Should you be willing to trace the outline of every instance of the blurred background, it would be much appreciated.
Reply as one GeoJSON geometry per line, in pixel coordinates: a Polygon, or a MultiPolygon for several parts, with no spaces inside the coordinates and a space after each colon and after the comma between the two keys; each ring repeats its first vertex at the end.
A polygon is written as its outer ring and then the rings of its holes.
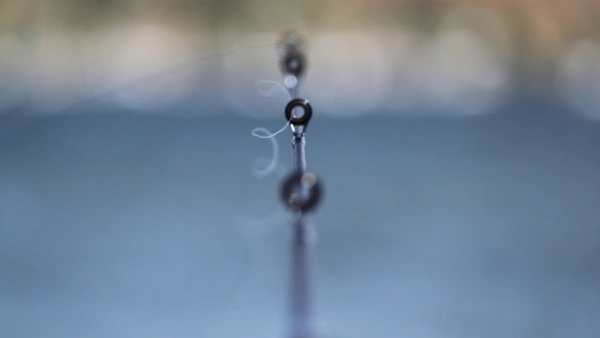
{"type": "Polygon", "coordinates": [[[251,137],[250,130],[263,125],[273,131],[283,126],[284,98],[265,99],[256,94],[255,83],[261,80],[281,80],[275,46],[280,33],[291,26],[303,33],[308,43],[309,69],[301,91],[316,111],[308,134],[308,164],[325,180],[326,200],[314,219],[318,230],[317,309],[323,334],[332,337],[600,337],[600,288],[600,21],[600,2],[589,0],[412,0],[280,1],[146,0],[4,0],[0,2],[0,337],[286,337],[290,226],[277,197],[278,184],[293,162],[287,131],[281,137],[278,169],[267,177],[254,177],[256,167],[268,164],[271,142],[251,137]]]}

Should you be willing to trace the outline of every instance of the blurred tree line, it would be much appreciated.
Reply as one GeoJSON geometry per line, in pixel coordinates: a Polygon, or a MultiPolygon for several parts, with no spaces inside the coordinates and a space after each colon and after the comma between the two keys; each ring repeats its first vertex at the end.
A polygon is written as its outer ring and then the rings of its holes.
{"type": "MultiPolygon", "coordinates": [[[[277,31],[284,27],[297,26],[315,31],[323,29],[377,27],[409,29],[424,35],[439,30],[445,15],[459,5],[467,6],[474,5],[488,10],[504,20],[504,28],[517,54],[519,73],[546,74],[560,56],[560,52],[578,38],[600,39],[600,20],[594,20],[600,16],[600,1],[590,0],[375,0],[311,0],[305,1],[281,0],[277,1],[267,0],[99,0],[1,0],[0,5],[0,33],[12,33],[24,40],[40,31],[51,29],[61,29],[67,31],[91,31],[130,22],[147,22],[160,23],[184,30],[199,30],[209,33],[225,29],[238,29],[242,32],[255,31],[277,31]]],[[[490,29],[489,25],[476,18],[470,22],[462,22],[485,35],[490,29]]]]}
{"type": "Polygon", "coordinates": [[[553,1],[535,0],[311,0],[305,1],[283,0],[279,1],[267,0],[112,0],[1,0],[0,5],[0,27],[1,31],[26,29],[32,26],[44,24],[73,29],[95,29],[118,22],[136,20],[160,20],[199,29],[216,29],[223,26],[231,26],[267,28],[269,22],[288,21],[301,21],[307,26],[323,27],[328,25],[332,16],[347,18],[342,23],[349,25],[358,24],[399,25],[418,30],[426,30],[434,27],[444,13],[459,5],[475,5],[492,10],[519,27],[520,35],[526,35],[531,38],[563,40],[581,34],[599,34],[600,24],[596,19],[600,13],[600,2],[593,0],[557,0],[553,1]],[[258,12],[269,14],[268,20],[258,12]]]}

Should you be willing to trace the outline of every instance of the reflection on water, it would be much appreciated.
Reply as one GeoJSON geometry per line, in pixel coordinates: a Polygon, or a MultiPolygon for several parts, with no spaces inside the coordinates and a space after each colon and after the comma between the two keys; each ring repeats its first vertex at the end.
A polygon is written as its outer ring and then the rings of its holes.
{"type": "MultiPolygon", "coordinates": [[[[540,110],[541,106],[517,104],[511,118],[457,121],[372,119],[342,122],[321,117],[311,128],[309,161],[325,180],[328,195],[315,220],[319,235],[318,313],[329,331],[344,337],[436,336],[597,337],[595,319],[600,315],[597,260],[599,179],[598,129],[566,115],[550,118],[522,113],[540,110]]],[[[1,329],[2,336],[29,337],[71,337],[248,336],[278,337],[285,333],[290,229],[277,199],[277,177],[253,178],[247,169],[255,156],[265,153],[265,143],[248,135],[256,123],[233,117],[190,120],[114,115],[102,117],[64,117],[33,125],[3,139],[0,157],[1,329]],[[248,227],[265,222],[254,232],[248,227]]],[[[291,154],[283,151],[282,163],[289,163],[291,154]]]]}

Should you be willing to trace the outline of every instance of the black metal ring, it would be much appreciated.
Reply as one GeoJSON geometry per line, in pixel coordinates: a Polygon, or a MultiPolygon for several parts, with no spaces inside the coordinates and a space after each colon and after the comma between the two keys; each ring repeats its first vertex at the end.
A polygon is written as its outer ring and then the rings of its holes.
{"type": "Polygon", "coordinates": [[[309,173],[293,172],[282,182],[280,193],[280,197],[282,201],[287,207],[293,211],[310,212],[314,211],[319,205],[323,197],[323,188],[319,178],[315,174],[316,180],[313,186],[309,188],[309,194],[308,199],[299,205],[291,205],[289,200],[299,186],[301,188],[303,176],[309,173]]]}
{"type": "Polygon", "coordinates": [[[302,76],[306,67],[306,59],[302,53],[295,50],[291,50],[282,58],[280,62],[281,72],[285,74],[290,74],[298,77],[302,76]],[[293,65],[294,61],[296,64],[295,66],[293,65]]]}
{"type": "Polygon", "coordinates": [[[290,122],[290,124],[295,125],[302,125],[306,126],[310,120],[313,113],[312,108],[310,104],[307,100],[301,98],[297,98],[290,101],[287,105],[285,109],[285,114],[286,120],[290,122]],[[294,108],[300,107],[304,110],[304,114],[300,117],[294,117],[292,113],[294,108]]]}

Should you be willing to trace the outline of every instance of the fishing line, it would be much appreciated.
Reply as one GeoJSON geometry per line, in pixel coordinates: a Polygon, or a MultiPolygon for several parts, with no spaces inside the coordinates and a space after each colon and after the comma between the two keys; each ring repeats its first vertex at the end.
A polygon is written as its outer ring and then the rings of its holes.
{"type": "Polygon", "coordinates": [[[276,43],[270,43],[266,44],[259,44],[236,48],[230,50],[202,56],[185,61],[174,67],[157,73],[150,74],[128,83],[116,86],[115,88],[111,89],[104,93],[73,104],[59,111],[59,114],[67,112],[83,105],[88,104],[101,99],[115,94],[121,91],[144,84],[146,82],[158,79],[162,77],[170,75],[189,69],[190,66],[202,61],[206,61],[212,59],[216,59],[237,53],[249,50],[274,46],[276,43]]]}
{"type": "MultiPolygon", "coordinates": [[[[270,160],[265,158],[257,158],[251,165],[250,170],[253,175],[259,178],[263,178],[276,171],[279,166],[279,148],[278,143],[275,137],[287,129],[290,124],[289,119],[286,124],[280,129],[274,133],[263,127],[256,128],[251,131],[252,136],[263,139],[268,139],[271,141],[272,149],[272,156],[270,160]],[[264,163],[268,160],[268,164],[262,169],[260,163],[264,163]]],[[[262,80],[256,83],[255,88],[259,96],[266,98],[277,98],[278,94],[283,95],[289,102],[292,98],[288,90],[280,83],[276,81],[266,80],[262,80]],[[265,87],[271,90],[263,91],[263,90],[265,87]]]]}
{"type": "MultiPolygon", "coordinates": [[[[117,94],[122,91],[140,86],[147,82],[171,75],[183,71],[188,70],[190,66],[200,62],[224,57],[251,50],[275,46],[277,43],[271,42],[269,43],[249,45],[215,53],[196,57],[183,62],[169,69],[149,74],[138,79],[124,84],[118,85],[98,95],[94,95],[72,104],[56,112],[52,113],[53,115],[66,114],[78,108],[81,108],[113,95],[117,94]]],[[[4,138],[9,136],[14,132],[30,126],[46,119],[34,118],[32,120],[28,120],[23,123],[18,123],[18,125],[7,129],[0,132],[0,138],[4,138]]],[[[17,109],[17,111],[0,117],[2,120],[24,112],[24,109],[17,109]]]]}

